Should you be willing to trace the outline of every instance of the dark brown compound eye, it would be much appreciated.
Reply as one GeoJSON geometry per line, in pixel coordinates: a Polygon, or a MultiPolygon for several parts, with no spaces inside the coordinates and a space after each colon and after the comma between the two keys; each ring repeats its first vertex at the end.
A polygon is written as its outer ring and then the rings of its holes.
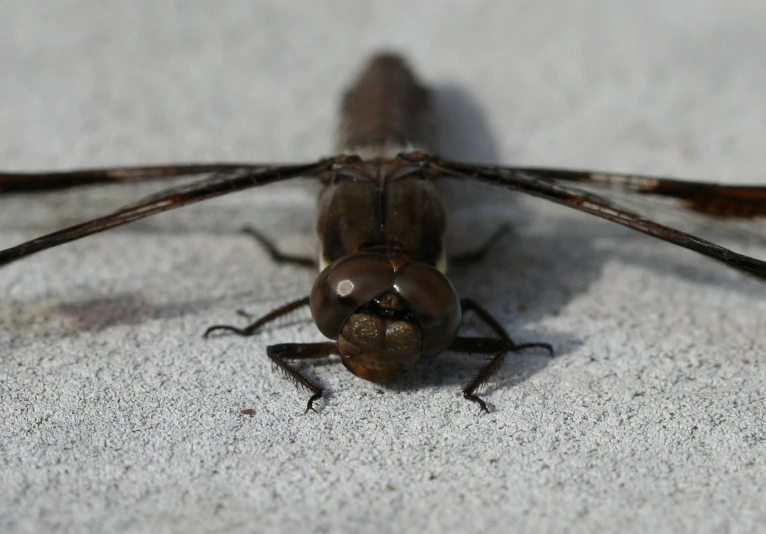
{"type": "Polygon", "coordinates": [[[453,286],[443,273],[426,264],[414,262],[405,265],[396,274],[394,287],[409,305],[410,309],[419,320],[423,333],[423,356],[433,356],[445,350],[452,342],[457,334],[461,319],[461,307],[459,299],[453,286]]]}
{"type": "Polygon", "coordinates": [[[322,271],[313,285],[310,300],[310,307],[313,319],[322,334],[331,339],[336,339],[348,317],[361,306],[390,289],[394,285],[395,272],[389,260],[378,255],[369,253],[355,253],[337,260],[322,271]]]}

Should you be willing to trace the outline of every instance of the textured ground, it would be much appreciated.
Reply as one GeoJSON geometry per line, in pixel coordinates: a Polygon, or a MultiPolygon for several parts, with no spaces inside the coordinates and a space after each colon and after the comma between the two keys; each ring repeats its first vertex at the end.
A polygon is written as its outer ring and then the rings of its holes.
{"type": "MultiPolygon", "coordinates": [[[[338,532],[508,532],[508,527],[527,532],[756,532],[766,524],[765,357],[766,287],[688,252],[561,208],[484,190],[466,202],[453,223],[455,249],[467,246],[505,219],[515,230],[480,266],[455,270],[452,278],[462,294],[483,302],[519,341],[550,341],[559,357],[531,354],[508,362],[484,392],[494,411],[483,416],[459,394],[473,369],[464,357],[417,369],[400,383],[384,388],[355,378],[338,365],[315,366],[329,393],[318,414],[302,415],[305,396],[273,371],[264,354],[267,343],[320,339],[306,315],[252,339],[199,337],[211,323],[244,322],[236,308],[258,314],[309,291],[314,273],[276,265],[236,229],[250,222],[291,250],[311,249],[313,189],[296,184],[222,198],[52,250],[0,270],[0,529],[4,532],[338,532]]],[[[310,2],[168,1],[117,3],[2,0],[0,4],[0,168],[29,169],[177,161],[306,161],[331,151],[338,94],[366,55],[381,46],[403,51],[435,90],[444,128],[442,151],[459,159],[603,169],[765,184],[766,3],[756,2],[683,1],[411,2],[310,2]]],[[[0,198],[0,248],[127,204],[157,187],[143,186],[0,198]]],[[[748,252],[766,257],[766,245],[748,244],[748,252]]]]}

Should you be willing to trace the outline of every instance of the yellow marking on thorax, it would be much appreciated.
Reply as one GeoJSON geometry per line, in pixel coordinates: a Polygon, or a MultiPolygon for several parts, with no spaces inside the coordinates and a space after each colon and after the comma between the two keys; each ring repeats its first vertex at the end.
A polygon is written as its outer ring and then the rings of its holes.
{"type": "Polygon", "coordinates": [[[448,266],[448,262],[446,252],[446,247],[442,247],[442,251],[436,264],[436,269],[440,271],[442,274],[446,274],[448,266]]]}

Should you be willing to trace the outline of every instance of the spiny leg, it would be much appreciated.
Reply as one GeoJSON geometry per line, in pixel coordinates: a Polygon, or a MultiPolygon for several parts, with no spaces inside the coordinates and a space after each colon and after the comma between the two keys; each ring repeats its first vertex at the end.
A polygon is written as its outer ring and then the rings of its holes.
{"type": "Polygon", "coordinates": [[[483,259],[494,246],[511,231],[511,225],[507,224],[503,224],[482,244],[475,250],[467,252],[448,258],[450,266],[461,266],[474,263],[483,259]]]}
{"type": "Polygon", "coordinates": [[[479,404],[481,410],[488,413],[489,411],[484,401],[475,394],[475,390],[492,374],[496,371],[503,362],[505,356],[510,349],[508,343],[503,340],[495,338],[473,337],[456,337],[448,348],[448,350],[461,353],[482,354],[489,354],[493,355],[492,360],[486,366],[482,368],[463,390],[463,395],[466,399],[479,404]]]}
{"type": "Polygon", "coordinates": [[[317,343],[290,343],[267,346],[267,356],[290,378],[313,394],[307,402],[306,413],[310,410],[317,412],[313,407],[313,403],[322,397],[323,393],[321,388],[288,362],[288,360],[302,360],[328,357],[339,353],[335,342],[321,342],[317,343]]]}
{"type": "Polygon", "coordinates": [[[274,243],[268,238],[257,230],[251,227],[244,227],[241,231],[256,240],[266,251],[275,263],[285,264],[286,263],[297,265],[304,267],[317,267],[317,263],[315,259],[303,256],[298,256],[290,254],[284,253],[278,249],[274,243]]]}
{"type": "Polygon", "coordinates": [[[277,308],[244,328],[240,328],[229,325],[214,325],[208,328],[203,335],[203,338],[207,338],[213,331],[227,331],[242,336],[251,336],[262,326],[275,320],[303,306],[308,306],[311,298],[307,296],[298,300],[287,303],[277,308]]]}
{"type": "Polygon", "coordinates": [[[472,311],[488,326],[497,334],[500,339],[492,338],[459,337],[455,339],[448,349],[456,352],[469,353],[492,354],[494,355],[490,362],[482,368],[463,390],[463,394],[465,398],[477,403],[483,411],[488,412],[486,405],[474,392],[497,371],[504,361],[507,351],[515,352],[532,348],[542,348],[548,351],[552,357],[554,353],[551,345],[547,343],[534,343],[516,344],[510,337],[505,330],[487,310],[471,299],[461,299],[461,305],[463,312],[472,311]]]}
{"type": "Polygon", "coordinates": [[[514,351],[522,350],[530,348],[543,348],[549,352],[552,358],[554,354],[552,346],[547,343],[527,343],[518,345],[512,340],[506,331],[486,309],[472,299],[466,298],[461,299],[461,307],[464,315],[467,311],[472,311],[503,340],[507,342],[510,346],[509,350],[514,351]]]}

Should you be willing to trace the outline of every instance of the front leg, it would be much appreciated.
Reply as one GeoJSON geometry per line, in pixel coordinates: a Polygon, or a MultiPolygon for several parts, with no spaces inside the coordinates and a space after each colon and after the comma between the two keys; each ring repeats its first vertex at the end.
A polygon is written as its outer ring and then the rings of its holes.
{"type": "Polygon", "coordinates": [[[489,411],[484,401],[475,394],[476,390],[497,371],[504,361],[507,352],[517,352],[532,348],[541,348],[546,350],[553,356],[553,349],[550,344],[537,342],[533,343],[517,344],[512,340],[505,330],[490,313],[473,300],[469,299],[462,299],[461,304],[463,312],[472,311],[497,334],[499,338],[473,337],[459,337],[454,340],[448,349],[455,352],[467,353],[492,354],[493,356],[489,363],[482,367],[474,378],[466,386],[463,390],[463,394],[466,399],[478,403],[481,409],[485,412],[489,411]]]}
{"type": "Polygon", "coordinates": [[[321,342],[317,343],[290,343],[267,346],[267,356],[296,383],[306,388],[312,394],[307,403],[305,414],[310,410],[317,412],[313,407],[313,403],[322,397],[323,393],[321,388],[288,362],[288,360],[301,360],[322,358],[339,354],[336,342],[321,342]]]}
{"type": "MultiPolygon", "coordinates": [[[[327,357],[338,353],[337,345],[333,342],[324,342],[322,343],[292,343],[272,345],[267,347],[267,355],[286,375],[300,385],[309,390],[312,394],[307,404],[306,413],[310,410],[316,411],[313,407],[313,403],[322,397],[322,389],[289,363],[288,360],[294,360],[311,359],[327,357]]],[[[254,335],[260,327],[269,323],[303,306],[308,306],[311,297],[305,297],[298,300],[287,303],[274,310],[243,328],[227,325],[215,325],[208,328],[202,336],[206,339],[212,332],[221,331],[227,331],[244,337],[254,335]]]]}

